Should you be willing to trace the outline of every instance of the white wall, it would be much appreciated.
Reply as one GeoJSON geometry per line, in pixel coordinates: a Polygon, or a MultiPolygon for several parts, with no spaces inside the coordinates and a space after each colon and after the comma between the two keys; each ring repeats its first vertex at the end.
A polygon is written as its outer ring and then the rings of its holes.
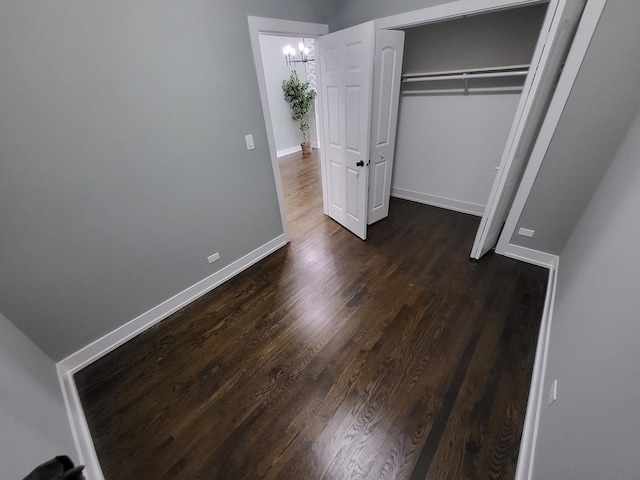
{"type": "MultiPolygon", "coordinates": [[[[520,97],[520,93],[501,93],[487,94],[454,94],[402,95],[400,103],[395,164],[392,181],[392,195],[479,215],[483,213],[506,142],[520,97]]],[[[546,8],[545,4],[510,10],[411,28],[406,31],[403,73],[425,73],[435,71],[458,70],[530,63],[546,8]]],[[[461,89],[465,84],[461,81],[419,82],[404,84],[403,91],[426,89],[461,89]]],[[[525,77],[516,77],[505,82],[501,80],[473,80],[469,87],[489,87],[522,85],[525,77]]]]}
{"type": "Polygon", "coordinates": [[[470,95],[401,97],[395,162],[392,180],[392,191],[393,195],[481,215],[485,207],[496,172],[495,167],[499,165],[520,95],[510,94],[506,95],[470,95]]]}
{"type": "Polygon", "coordinates": [[[633,124],[561,254],[557,298],[553,316],[545,385],[546,392],[553,379],[558,379],[558,400],[550,406],[543,405],[534,466],[534,480],[578,479],[583,480],[627,480],[639,478],[640,466],[640,306],[638,299],[640,284],[640,258],[637,254],[640,225],[638,218],[640,205],[640,110],[633,124]]]}
{"type": "Polygon", "coordinates": [[[0,477],[7,479],[19,479],[24,477],[39,464],[59,455],[67,455],[77,462],[77,457],[70,430],[54,363],[5,317],[0,313],[0,477]]]}
{"type": "MultiPolygon", "coordinates": [[[[294,69],[301,81],[306,82],[307,78],[305,65],[300,63],[293,66],[287,66],[283,54],[283,49],[287,44],[297,49],[303,38],[286,37],[260,34],[260,45],[263,62],[267,93],[277,152],[279,156],[285,152],[291,153],[292,149],[300,150],[300,144],[303,139],[298,123],[292,120],[290,105],[283,99],[282,81],[288,78],[294,69]]],[[[315,109],[310,115],[310,140],[317,145],[317,136],[315,132],[315,109]]]]}

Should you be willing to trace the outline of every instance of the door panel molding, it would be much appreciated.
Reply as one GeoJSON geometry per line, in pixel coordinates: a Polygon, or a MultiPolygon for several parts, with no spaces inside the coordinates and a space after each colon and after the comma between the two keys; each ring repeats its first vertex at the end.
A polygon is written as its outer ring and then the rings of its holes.
{"type": "Polygon", "coordinates": [[[371,95],[373,79],[373,64],[374,38],[373,21],[332,33],[321,38],[318,43],[319,70],[323,85],[319,90],[320,102],[328,113],[323,119],[326,148],[321,149],[321,162],[331,170],[326,189],[328,209],[325,213],[362,239],[366,239],[367,225],[368,179],[367,157],[369,152],[371,117],[371,95]]]}
{"type": "Polygon", "coordinates": [[[391,178],[395,153],[396,135],[398,116],[400,86],[402,74],[402,64],[404,49],[404,31],[378,30],[376,34],[372,111],[371,150],[369,158],[370,163],[369,200],[367,219],[368,224],[374,223],[388,216],[391,191],[391,178]]]}

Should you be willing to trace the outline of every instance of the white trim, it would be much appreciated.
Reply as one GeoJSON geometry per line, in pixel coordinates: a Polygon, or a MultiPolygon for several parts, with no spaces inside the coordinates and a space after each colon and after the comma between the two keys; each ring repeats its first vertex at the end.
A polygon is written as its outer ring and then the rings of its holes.
{"type": "Polygon", "coordinates": [[[312,148],[317,149],[321,148],[320,147],[320,142],[318,141],[316,142],[311,142],[312,144],[312,148]]]}
{"type": "MultiPolygon", "coordinates": [[[[320,24],[260,17],[248,16],[249,33],[253,57],[258,83],[272,166],[276,188],[283,232],[288,242],[290,238],[281,178],[275,142],[274,130],[271,118],[259,39],[259,35],[263,34],[315,38],[328,33],[328,25],[320,24]]],[[[326,185],[324,168],[322,166],[323,193],[326,185]]],[[[322,130],[318,125],[318,135],[321,139],[322,130]]],[[[318,77],[316,87],[320,90],[320,81],[318,77]]],[[[323,198],[327,196],[323,194],[323,198]]]]}
{"type": "Polygon", "coordinates": [[[191,302],[212,290],[283,246],[287,243],[284,233],[249,253],[213,274],[196,283],[100,338],[67,357],[58,363],[63,372],[70,372],[74,373],[123,344],[191,302]]]}
{"type": "Polygon", "coordinates": [[[287,241],[286,236],[282,234],[225,267],[170,298],[153,308],[86,346],[57,363],[56,367],[74,440],[80,461],[85,464],[88,480],[104,480],[73,377],[75,373],[105,355],[175,312],[243,271],[285,245],[287,241]]]}
{"type": "Polygon", "coordinates": [[[322,62],[319,44],[319,41],[315,43],[316,54],[315,52],[316,78],[316,102],[315,106],[316,112],[316,120],[317,140],[319,147],[322,184],[323,196],[323,213],[329,217],[329,209],[328,174],[326,164],[326,149],[321,148],[324,137],[324,118],[322,88],[323,79],[321,74],[322,70],[322,62]]]}
{"type": "MultiPolygon", "coordinates": [[[[470,257],[478,260],[489,250],[495,246],[507,213],[509,197],[513,197],[517,184],[511,175],[519,175],[526,166],[526,157],[516,155],[522,146],[521,142],[526,136],[528,128],[536,117],[536,104],[539,100],[540,89],[548,75],[557,73],[550,64],[557,46],[558,34],[561,30],[563,16],[568,10],[566,0],[551,0],[546,12],[543,24],[536,45],[530,67],[518,105],[500,161],[495,178],[490,190],[486,208],[477,231],[470,257]],[[515,158],[522,158],[522,164],[514,166],[515,158]],[[507,189],[508,183],[512,188],[507,189]]],[[[553,93],[547,92],[545,96],[545,100],[553,93]]],[[[540,116],[544,113],[541,109],[540,116]]]]}
{"type": "Polygon", "coordinates": [[[543,314],[537,344],[530,390],[528,399],[524,425],[520,445],[515,480],[532,480],[535,453],[541,410],[545,396],[544,391],[551,328],[557,288],[559,259],[550,268],[543,314]]]}
{"type": "Polygon", "coordinates": [[[500,251],[496,250],[496,253],[515,259],[550,269],[558,263],[559,257],[556,255],[528,248],[513,244],[508,244],[505,249],[500,251]]]}
{"type": "Polygon", "coordinates": [[[302,149],[300,145],[292,147],[291,147],[277,151],[277,157],[280,158],[284,156],[290,155],[301,151],[302,149]]]}
{"type": "Polygon", "coordinates": [[[482,216],[485,206],[483,205],[453,199],[409,190],[392,187],[391,190],[391,196],[424,204],[443,208],[459,212],[478,216],[482,216]]]}
{"type": "Polygon", "coordinates": [[[84,476],[90,480],[105,480],[103,475],[80,400],[72,373],[63,371],[59,363],[56,368],[71,429],[72,434],[78,455],[79,463],[85,466],[84,476]]]}
{"type": "Polygon", "coordinates": [[[607,0],[588,0],[563,69],[550,104],[519,186],[496,247],[496,252],[501,253],[506,250],[515,232],[526,203],[565,107],[604,8],[607,0]]]}
{"type": "Polygon", "coordinates": [[[375,29],[387,29],[402,28],[467,16],[498,10],[541,3],[548,3],[548,0],[461,0],[453,2],[434,6],[399,14],[389,16],[374,20],[375,24],[375,29]]]}

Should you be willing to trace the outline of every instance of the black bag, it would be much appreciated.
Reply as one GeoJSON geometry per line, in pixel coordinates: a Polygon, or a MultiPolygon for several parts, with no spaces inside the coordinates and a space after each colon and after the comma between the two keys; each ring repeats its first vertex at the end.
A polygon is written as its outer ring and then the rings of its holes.
{"type": "Polygon", "coordinates": [[[74,465],[70,458],[66,456],[59,456],[40,465],[24,478],[24,480],[86,480],[82,473],[84,466],[74,467],[74,465]]]}

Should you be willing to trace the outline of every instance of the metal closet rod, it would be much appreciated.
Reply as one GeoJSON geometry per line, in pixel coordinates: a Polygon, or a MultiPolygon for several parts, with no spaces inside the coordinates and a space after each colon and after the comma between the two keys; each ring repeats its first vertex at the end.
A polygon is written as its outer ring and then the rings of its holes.
{"type": "Polygon", "coordinates": [[[510,87],[482,87],[462,89],[441,89],[419,90],[406,90],[402,91],[402,95],[407,96],[433,94],[462,94],[485,93],[498,92],[502,93],[515,92],[520,92],[523,90],[523,86],[510,87]]]}
{"type": "Polygon", "coordinates": [[[479,78],[497,78],[502,77],[525,76],[528,74],[528,69],[521,69],[497,70],[493,71],[487,72],[467,72],[451,74],[442,74],[436,73],[420,75],[403,75],[402,80],[404,82],[417,82],[443,80],[456,80],[460,79],[465,80],[469,80],[479,78]]]}

